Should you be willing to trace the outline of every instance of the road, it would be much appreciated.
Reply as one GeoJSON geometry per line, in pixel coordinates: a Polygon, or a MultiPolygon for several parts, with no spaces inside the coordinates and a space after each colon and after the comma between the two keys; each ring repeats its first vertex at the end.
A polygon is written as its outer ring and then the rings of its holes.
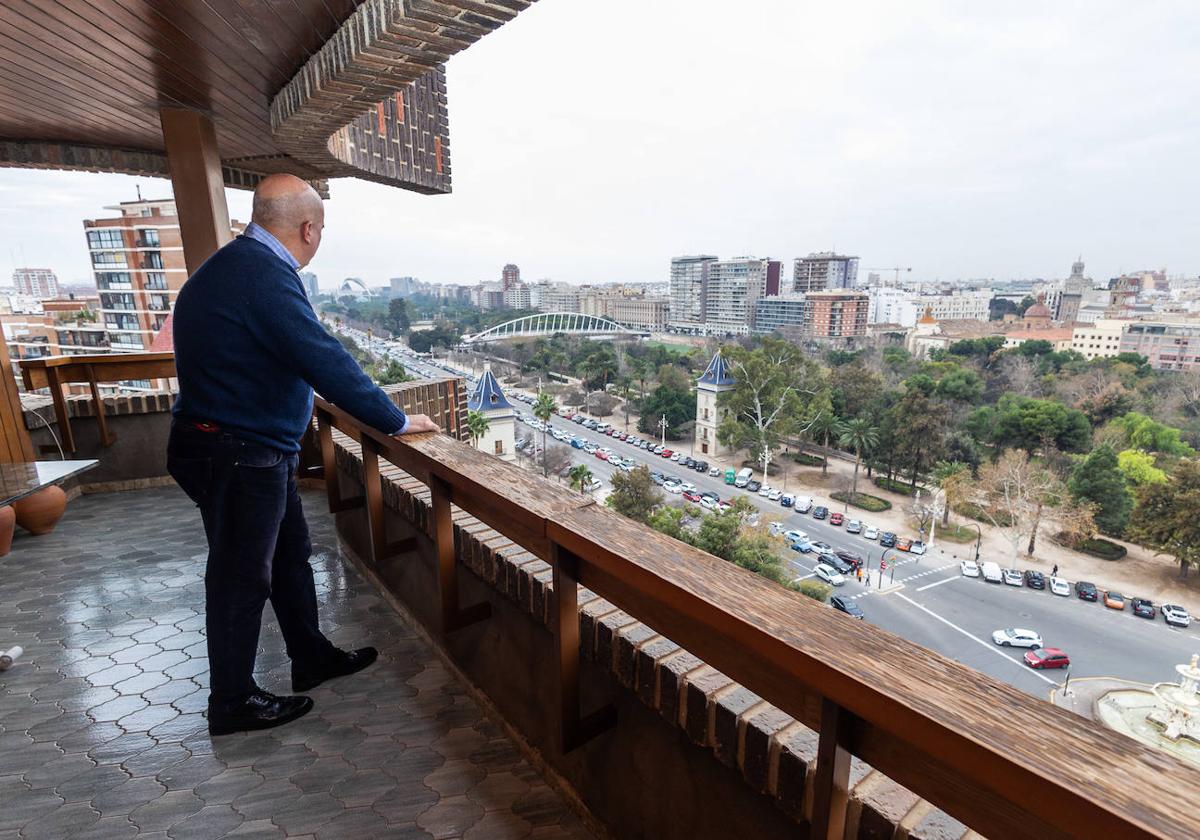
{"type": "MultiPolygon", "coordinates": [[[[1158,615],[1154,621],[1134,617],[1128,607],[1120,613],[1095,603],[1051,595],[1048,591],[986,583],[980,578],[961,577],[958,560],[974,554],[974,547],[945,543],[921,557],[891,551],[887,560],[896,562],[884,578],[882,589],[849,580],[837,593],[853,596],[872,624],[1043,698],[1065,678],[1062,671],[1033,671],[1022,662],[1023,649],[996,647],[990,640],[994,629],[1023,626],[1041,633],[1047,645],[1064,649],[1072,658],[1071,679],[1108,675],[1147,683],[1173,679],[1175,666],[1200,651],[1200,621],[1187,629],[1169,628],[1158,615]]],[[[845,532],[844,528],[800,514],[712,477],[689,470],[633,446],[555,416],[551,425],[617,452],[651,468],[695,484],[700,491],[713,491],[725,499],[741,494],[763,512],[763,523],[778,519],[786,529],[799,529],[837,549],[847,549],[867,558],[869,567],[878,569],[881,550],[877,543],[845,532]]],[[[585,463],[607,488],[615,467],[580,450],[572,450],[576,462],[585,463]]],[[[396,353],[396,358],[413,371],[428,376],[446,376],[448,369],[396,353]]],[[[798,578],[812,576],[812,556],[788,551],[786,560],[798,578]]],[[[814,494],[813,501],[838,512],[844,505],[814,494]]],[[[519,422],[517,436],[542,434],[519,422]]],[[[529,415],[528,405],[517,402],[519,412],[529,415]]],[[[870,514],[857,517],[870,524],[870,514]]]]}

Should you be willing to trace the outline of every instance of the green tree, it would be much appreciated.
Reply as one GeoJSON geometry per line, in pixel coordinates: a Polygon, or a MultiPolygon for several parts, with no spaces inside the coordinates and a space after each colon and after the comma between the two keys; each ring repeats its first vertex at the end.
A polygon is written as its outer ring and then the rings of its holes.
{"type": "Polygon", "coordinates": [[[849,499],[857,499],[857,482],[863,454],[872,450],[879,444],[879,430],[866,418],[854,418],[844,423],[839,439],[839,446],[855,451],[856,458],[853,476],[851,495],[846,503],[848,509],[849,499]]]}
{"type": "Polygon", "coordinates": [[[932,477],[945,496],[942,522],[943,526],[948,525],[950,513],[953,507],[965,500],[967,493],[966,483],[971,479],[971,469],[969,465],[961,461],[951,460],[937,462],[932,473],[932,477]]]}
{"type": "Polygon", "coordinates": [[[1101,444],[1076,465],[1068,482],[1069,490],[1074,499],[1091,503],[1095,509],[1094,513],[1096,524],[1101,531],[1119,537],[1127,525],[1132,507],[1132,500],[1126,480],[1119,467],[1117,455],[1109,445],[1101,444]]]}
{"type": "Polygon", "coordinates": [[[981,377],[972,369],[959,367],[949,372],[938,381],[934,392],[942,398],[970,404],[978,403],[983,397],[985,386],[981,377]]]}
{"type": "Polygon", "coordinates": [[[393,359],[389,359],[385,366],[376,366],[372,376],[379,385],[390,385],[409,381],[413,378],[408,375],[406,370],[400,363],[393,359]]]}
{"type": "Polygon", "coordinates": [[[617,381],[617,390],[620,395],[623,402],[624,418],[624,423],[625,431],[628,432],[629,426],[629,413],[631,392],[633,381],[629,375],[622,374],[617,381]]]}
{"type": "Polygon", "coordinates": [[[592,479],[593,475],[589,467],[585,464],[578,464],[572,468],[569,474],[569,486],[582,492],[592,479]]]}
{"type": "Polygon", "coordinates": [[[1118,453],[1118,466],[1128,485],[1137,488],[1148,484],[1163,483],[1167,481],[1167,473],[1155,465],[1155,456],[1142,450],[1128,449],[1118,453]]]}
{"type": "Polygon", "coordinates": [[[411,328],[411,323],[407,301],[402,298],[393,298],[388,304],[387,327],[396,334],[407,334],[411,328]]]}
{"type": "Polygon", "coordinates": [[[684,527],[685,511],[683,507],[660,505],[649,517],[648,524],[657,531],[685,543],[694,544],[694,539],[692,533],[684,527]]]}
{"type": "Polygon", "coordinates": [[[923,466],[942,457],[947,427],[947,417],[944,405],[916,388],[907,390],[891,411],[893,418],[893,442],[902,458],[901,464],[908,462],[911,473],[911,486],[915,489],[923,466]]]}
{"type": "Polygon", "coordinates": [[[643,465],[629,471],[615,471],[611,479],[612,489],[605,501],[606,505],[625,516],[647,524],[656,510],[662,503],[663,497],[650,476],[648,468],[643,465]]]}
{"type": "Polygon", "coordinates": [[[835,415],[831,409],[825,408],[816,412],[808,424],[808,434],[815,440],[823,440],[822,476],[827,476],[827,470],[829,455],[829,443],[831,439],[835,439],[841,435],[843,428],[842,421],[835,415]]]}
{"type": "Polygon", "coordinates": [[[823,603],[827,601],[832,592],[832,587],[820,581],[812,580],[799,580],[794,583],[791,588],[800,593],[812,599],[823,603]]]}
{"type": "Polygon", "coordinates": [[[1179,429],[1168,426],[1138,412],[1129,412],[1113,422],[1117,427],[1124,431],[1131,448],[1181,457],[1196,455],[1195,450],[1181,440],[1181,433],[1179,429]]]}
{"type": "Polygon", "coordinates": [[[678,435],[678,427],[694,419],[695,415],[696,400],[687,377],[680,369],[669,365],[662,365],[658,375],[659,383],[642,402],[638,426],[639,430],[657,437],[660,433],[659,421],[664,414],[667,419],[666,435],[674,440],[678,435]]]}
{"type": "Polygon", "coordinates": [[[1086,450],[1091,442],[1091,428],[1086,416],[1082,412],[1052,400],[1031,398],[1008,393],[1001,397],[991,418],[990,440],[1000,448],[1021,448],[1029,455],[1051,443],[1063,451],[1078,452],[1086,450]]]}
{"type": "Polygon", "coordinates": [[[532,406],[533,413],[543,424],[543,442],[542,461],[544,478],[548,473],[546,458],[546,436],[550,418],[555,414],[557,407],[553,396],[546,392],[541,391],[532,406]]]}
{"type": "Polygon", "coordinates": [[[719,395],[718,404],[726,411],[717,432],[718,440],[726,446],[749,448],[755,458],[761,462],[764,476],[768,475],[770,462],[781,440],[803,429],[803,418],[808,417],[815,398],[825,391],[824,371],[802,353],[796,345],[780,339],[766,338],[756,348],[732,347],[727,354],[730,372],[736,383],[732,389],[719,395]]]}
{"type": "Polygon", "coordinates": [[[1160,552],[1173,556],[1179,564],[1180,576],[1186,578],[1190,567],[1200,561],[1200,501],[1200,462],[1185,460],[1180,462],[1168,482],[1144,484],[1137,489],[1135,506],[1128,532],[1132,538],[1160,552]]]}
{"type": "Polygon", "coordinates": [[[488,418],[480,411],[476,410],[469,410],[467,417],[467,428],[472,440],[473,445],[478,449],[479,441],[489,431],[490,425],[488,418]]]}

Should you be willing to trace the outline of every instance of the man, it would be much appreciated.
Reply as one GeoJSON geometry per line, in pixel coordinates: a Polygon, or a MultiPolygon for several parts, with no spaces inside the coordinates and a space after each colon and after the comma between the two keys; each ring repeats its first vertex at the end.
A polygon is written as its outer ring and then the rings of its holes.
{"type": "Polygon", "coordinates": [[[306,714],[314,704],[307,696],[276,696],[259,688],[252,678],[263,606],[270,599],[292,661],[292,691],[304,692],[331,678],[351,674],[372,664],[378,653],[369,647],[347,652],[336,648],[319,629],[315,588],[309,560],[311,544],[296,485],[300,440],[311,420],[313,388],[363,422],[391,434],[438,431],[438,426],[423,414],[406,417],[364,373],[337,340],[324,330],[308,301],[297,271],[312,260],[320,245],[324,222],[323,202],[309,184],[289,174],[265,178],[254,192],[252,220],[245,233],[206,260],[180,291],[172,319],[179,389],[168,447],[168,471],[200,509],[209,547],[205,578],[207,645],[210,665],[209,730],[212,735],[278,726],[306,714]]]}

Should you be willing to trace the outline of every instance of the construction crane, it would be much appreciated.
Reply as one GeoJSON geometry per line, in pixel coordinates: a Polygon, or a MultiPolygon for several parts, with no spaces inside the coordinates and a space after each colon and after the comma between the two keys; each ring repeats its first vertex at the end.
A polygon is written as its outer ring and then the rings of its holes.
{"type": "Polygon", "coordinates": [[[895,273],[894,285],[899,287],[899,275],[901,271],[908,272],[912,271],[912,267],[873,267],[865,269],[868,271],[894,271],[895,273]]]}

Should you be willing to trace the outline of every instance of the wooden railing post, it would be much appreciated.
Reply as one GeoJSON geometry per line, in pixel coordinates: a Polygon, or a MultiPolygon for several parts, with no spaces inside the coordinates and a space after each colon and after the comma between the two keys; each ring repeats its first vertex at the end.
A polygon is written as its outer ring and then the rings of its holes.
{"type": "Polygon", "coordinates": [[[76,452],[76,446],[66,401],[62,389],[62,385],[56,368],[47,368],[46,371],[49,391],[52,398],[59,429],[59,441],[64,453],[72,453],[76,452]]]}
{"type": "Polygon", "coordinates": [[[456,555],[451,507],[452,499],[451,487],[443,478],[430,474],[428,484],[431,491],[433,536],[436,546],[441,621],[443,633],[449,633],[491,616],[491,604],[485,601],[464,609],[460,608],[456,555]]]}
{"type": "Polygon", "coordinates": [[[319,409],[316,411],[318,422],[318,433],[330,513],[336,513],[357,508],[363,505],[363,497],[359,496],[343,500],[341,496],[340,479],[336,463],[336,453],[332,436],[332,419],[327,412],[319,409]]]}
{"type": "Polygon", "coordinates": [[[823,698],[821,704],[821,713],[816,770],[814,775],[811,828],[809,836],[815,840],[840,840],[844,837],[848,803],[851,754],[848,748],[853,715],[833,701],[823,698]]]}
{"type": "Polygon", "coordinates": [[[616,723],[616,708],[608,705],[592,715],[584,717],[581,710],[580,673],[581,653],[578,604],[578,572],[579,558],[556,544],[552,544],[551,557],[553,576],[554,622],[552,626],[558,672],[557,686],[560,723],[560,748],[563,754],[574,750],[616,723]]]}
{"type": "Polygon", "coordinates": [[[382,491],[382,484],[379,466],[379,449],[377,444],[365,435],[361,442],[361,451],[363,471],[364,497],[370,535],[371,558],[373,565],[377,568],[386,560],[398,554],[415,550],[417,545],[414,537],[390,543],[386,540],[386,517],[382,491]]]}

